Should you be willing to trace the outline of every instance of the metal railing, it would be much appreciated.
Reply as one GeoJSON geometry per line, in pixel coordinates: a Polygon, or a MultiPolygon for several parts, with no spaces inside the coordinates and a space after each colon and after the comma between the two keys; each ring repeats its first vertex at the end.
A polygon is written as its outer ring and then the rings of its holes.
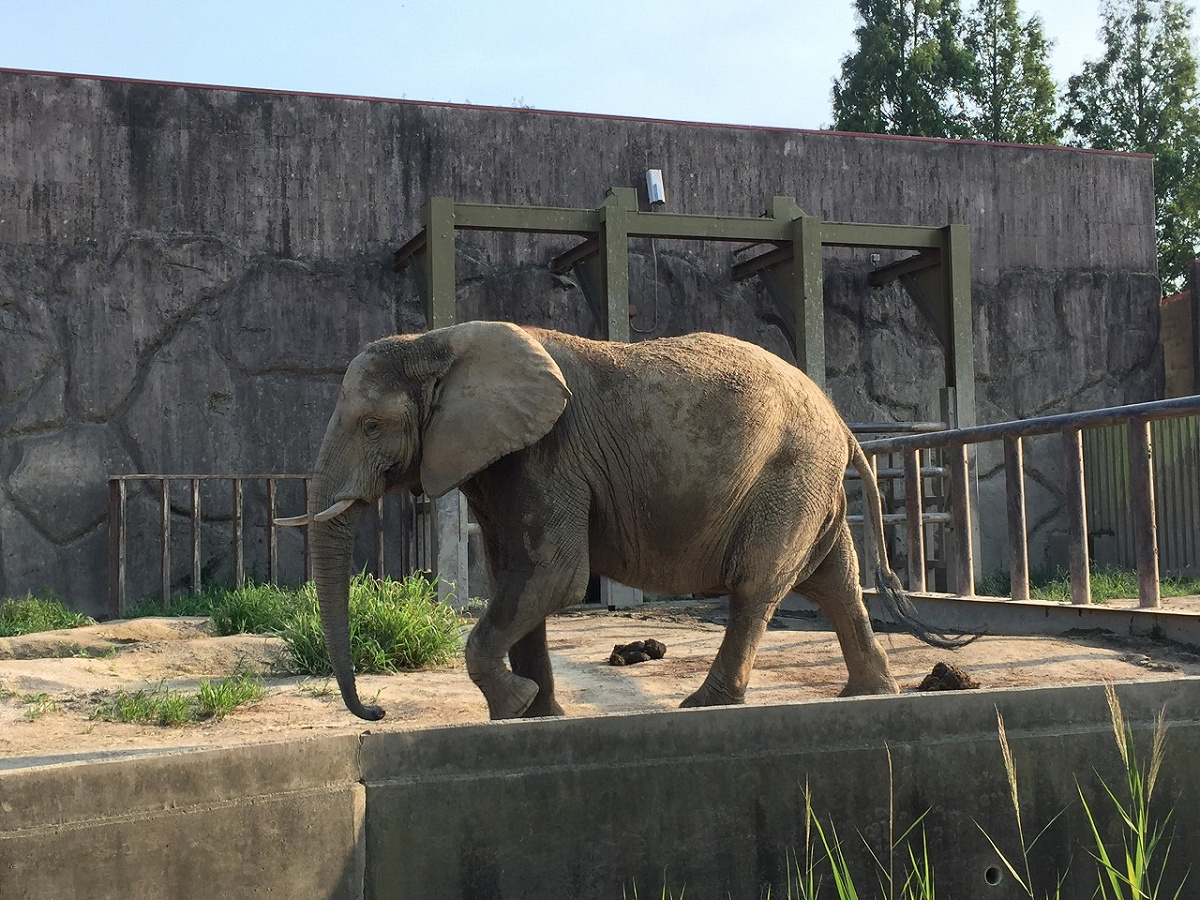
{"type": "MultiPolygon", "coordinates": [[[[273,521],[278,512],[278,495],[282,486],[299,482],[303,496],[297,508],[289,504],[287,515],[307,507],[311,481],[310,476],[278,474],[246,475],[187,475],[133,474],[109,478],[109,605],[118,615],[126,609],[129,589],[130,499],[149,496],[157,506],[148,530],[156,532],[159,546],[159,598],[165,608],[172,595],[173,518],[187,519],[190,574],[186,585],[195,593],[203,588],[204,562],[215,553],[202,542],[203,525],[229,521],[228,545],[232,584],[239,587],[246,583],[246,540],[254,529],[265,531],[265,576],[268,583],[282,583],[278,527],[273,521]],[[230,504],[228,513],[205,517],[200,486],[226,482],[230,504]],[[249,524],[246,512],[247,485],[266,485],[261,504],[262,514],[249,524]],[[184,502],[172,504],[172,487],[175,483],[185,486],[184,502]]],[[[429,500],[394,493],[386,495],[395,511],[386,510],[384,497],[374,504],[373,543],[367,562],[378,577],[386,574],[388,554],[402,573],[428,568],[435,541],[429,500]]],[[[307,528],[302,528],[303,581],[311,580],[313,571],[307,528]]],[[[152,543],[142,527],[132,535],[140,550],[152,543]]]]}
{"type": "MultiPolygon", "coordinates": [[[[950,511],[954,536],[950,562],[953,592],[964,597],[975,596],[975,573],[968,447],[998,440],[1003,447],[1007,535],[1012,600],[1029,600],[1028,528],[1026,514],[1024,439],[1041,435],[1059,435],[1063,465],[1064,511],[1067,522],[1068,552],[1072,603],[1086,604],[1091,602],[1089,538],[1087,516],[1083,431],[1102,427],[1121,426],[1128,431],[1129,501],[1135,562],[1139,578],[1139,606],[1156,609],[1160,604],[1159,539],[1157,520],[1152,422],[1200,414],[1200,396],[1195,396],[923,434],[866,441],[862,445],[871,459],[886,453],[900,454],[905,462],[906,504],[904,516],[911,556],[918,551],[923,532],[920,481],[920,451],[944,450],[950,481],[950,511]]],[[[910,580],[910,590],[922,591],[924,584],[910,580]]]]}

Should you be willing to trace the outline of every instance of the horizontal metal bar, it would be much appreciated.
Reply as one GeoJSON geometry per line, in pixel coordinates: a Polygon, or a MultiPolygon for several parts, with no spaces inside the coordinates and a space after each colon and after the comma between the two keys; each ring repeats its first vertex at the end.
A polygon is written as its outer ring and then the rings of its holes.
{"type": "Polygon", "coordinates": [[[822,222],[821,227],[821,244],[827,246],[856,247],[878,249],[915,249],[940,248],[943,242],[942,229],[929,227],[874,224],[822,222]]]}
{"type": "Polygon", "coordinates": [[[423,227],[419,233],[404,243],[393,255],[393,270],[398,272],[406,268],[413,257],[425,248],[427,241],[427,236],[423,227]]]}
{"type": "Polygon", "coordinates": [[[885,423],[848,423],[849,429],[856,434],[892,434],[897,433],[908,434],[927,433],[943,431],[948,427],[946,422],[887,422],[885,423]]]}
{"type": "Polygon", "coordinates": [[[791,223],[767,217],[761,218],[748,218],[661,213],[646,213],[633,211],[628,214],[628,234],[632,237],[650,237],[685,240],[700,239],[738,242],[777,241],[790,241],[791,223]]]}
{"type": "Polygon", "coordinates": [[[1127,423],[1130,419],[1139,417],[1154,421],[1200,414],[1200,396],[1191,396],[1074,413],[1068,413],[959,429],[862,442],[863,450],[877,454],[900,451],[907,449],[926,449],[944,445],[952,440],[972,444],[1002,439],[1009,436],[1018,437],[1052,434],[1066,428],[1090,428],[1127,423]]]}
{"type": "Polygon", "coordinates": [[[871,287],[881,287],[906,275],[912,275],[940,265],[940,250],[928,249],[920,252],[913,256],[877,268],[870,273],[868,280],[871,287]]]}
{"type": "Polygon", "coordinates": [[[278,480],[305,480],[311,478],[311,475],[291,474],[250,474],[246,475],[218,474],[172,474],[168,475],[160,474],[139,474],[124,474],[110,476],[110,481],[159,481],[163,480],[200,481],[233,480],[240,480],[244,481],[273,479],[278,480]]]}
{"type": "MultiPolygon", "coordinates": [[[[923,513],[920,520],[925,524],[948,524],[952,522],[952,513],[923,513]]],[[[884,514],[883,519],[885,525],[903,525],[907,523],[907,515],[903,512],[893,514],[884,514]]],[[[849,524],[862,524],[864,519],[863,515],[847,515],[846,519],[849,524]]]]}
{"type": "Polygon", "coordinates": [[[457,230],[477,230],[590,235],[598,231],[600,222],[599,212],[595,210],[547,207],[533,207],[486,204],[454,203],[454,225],[457,230]]]}
{"type": "Polygon", "coordinates": [[[754,257],[735,263],[731,269],[731,278],[734,282],[745,280],[757,274],[762,270],[790,262],[793,257],[792,248],[790,244],[775,247],[754,257]]]}
{"type": "Polygon", "coordinates": [[[601,248],[600,242],[597,237],[589,237],[584,242],[552,259],[549,265],[550,271],[557,275],[564,275],[571,271],[577,264],[590,257],[599,253],[601,248]]]}

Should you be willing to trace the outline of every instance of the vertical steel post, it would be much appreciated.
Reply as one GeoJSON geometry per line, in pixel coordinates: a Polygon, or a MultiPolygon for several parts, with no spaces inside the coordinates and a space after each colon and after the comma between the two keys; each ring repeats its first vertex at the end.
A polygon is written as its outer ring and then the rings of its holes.
{"type": "Polygon", "coordinates": [[[1027,534],[1026,502],[1024,482],[1022,437],[1009,435],[1003,440],[1006,489],[1007,526],[1011,600],[1026,601],[1030,600],[1027,534]]]}
{"type": "Polygon", "coordinates": [[[801,214],[792,220],[791,233],[793,249],[793,296],[795,304],[795,326],[797,366],[824,390],[826,374],[821,220],[816,217],[801,214]]]}
{"type": "MultiPolygon", "coordinates": [[[[304,564],[304,575],[306,583],[314,580],[314,570],[311,546],[311,530],[308,526],[303,530],[304,564]]],[[[312,489],[312,477],[304,477],[303,482],[303,508],[307,514],[310,509],[310,497],[312,489]]]]}
{"type": "Polygon", "coordinates": [[[277,486],[276,479],[270,477],[267,481],[267,533],[268,547],[267,572],[268,582],[273,585],[278,582],[278,534],[277,527],[274,523],[276,512],[277,486]]]}
{"type": "Polygon", "coordinates": [[[636,209],[636,192],[627,188],[615,188],[610,190],[604,204],[600,209],[599,240],[601,251],[601,276],[604,282],[600,287],[600,294],[605,303],[606,318],[605,327],[607,340],[625,342],[630,341],[629,306],[628,229],[630,213],[636,209]]]}
{"type": "Polygon", "coordinates": [[[952,441],[948,448],[948,463],[950,471],[952,514],[954,535],[953,590],[958,594],[966,597],[975,596],[974,580],[975,572],[972,523],[967,446],[962,441],[952,441]]]}
{"type": "Polygon", "coordinates": [[[1139,606],[1143,608],[1158,608],[1160,603],[1159,564],[1152,440],[1149,420],[1133,419],[1128,423],[1131,500],[1131,507],[1139,585],[1139,606]]]}
{"type": "Polygon", "coordinates": [[[191,583],[193,593],[199,593],[201,586],[201,510],[200,481],[194,478],[190,480],[191,498],[191,536],[192,540],[191,553],[191,583]]]}
{"type": "Polygon", "coordinates": [[[385,531],[385,510],[384,497],[380,496],[376,502],[375,508],[376,518],[376,535],[375,548],[376,578],[381,579],[385,577],[386,536],[385,531]]]}
{"type": "Polygon", "coordinates": [[[166,476],[161,480],[160,489],[161,508],[160,513],[160,529],[162,542],[161,553],[161,607],[165,610],[169,607],[171,592],[171,539],[170,490],[170,480],[166,476]]]}
{"type": "Polygon", "coordinates": [[[1064,456],[1064,475],[1066,491],[1066,513],[1068,521],[1068,533],[1071,591],[1072,603],[1083,605],[1091,603],[1090,572],[1087,525],[1086,494],[1084,479],[1082,433],[1079,427],[1069,427],[1062,430],[1062,441],[1064,456]]]}
{"type": "Polygon", "coordinates": [[[872,482],[878,487],[875,465],[875,455],[864,451],[867,463],[866,469],[860,473],[860,479],[862,494],[862,533],[861,580],[864,586],[869,587],[875,585],[875,572],[871,562],[875,557],[875,548],[877,540],[882,539],[883,535],[875,535],[875,525],[867,498],[868,487],[872,482]]]}
{"type": "Polygon", "coordinates": [[[425,205],[422,211],[426,236],[426,244],[419,257],[426,279],[426,313],[429,330],[455,325],[456,317],[455,273],[455,216],[453,199],[433,196],[425,205]]]}
{"type": "Polygon", "coordinates": [[[120,477],[112,477],[109,481],[109,497],[108,512],[109,534],[109,602],[114,613],[119,617],[124,611],[126,595],[126,517],[125,513],[126,487],[124,479],[120,477]]]}
{"type": "Polygon", "coordinates": [[[923,477],[921,473],[920,450],[913,449],[904,451],[904,465],[906,532],[908,559],[908,590],[916,592],[923,592],[927,590],[925,565],[925,549],[923,515],[923,477]]]}
{"type": "Polygon", "coordinates": [[[245,581],[243,520],[244,504],[244,486],[241,478],[235,477],[232,480],[232,530],[233,576],[234,586],[238,588],[242,587],[245,581]]]}

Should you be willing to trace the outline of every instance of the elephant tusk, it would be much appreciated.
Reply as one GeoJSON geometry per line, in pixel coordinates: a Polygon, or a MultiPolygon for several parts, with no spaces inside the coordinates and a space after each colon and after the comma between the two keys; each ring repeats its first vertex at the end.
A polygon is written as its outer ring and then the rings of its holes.
{"type": "Polygon", "coordinates": [[[306,514],[292,517],[276,517],[273,521],[276,526],[291,527],[303,526],[309,524],[312,519],[306,514]]]}
{"type": "Polygon", "coordinates": [[[325,510],[315,515],[312,520],[315,522],[325,522],[341,515],[354,505],[356,501],[352,499],[345,499],[335,503],[325,510]]]}

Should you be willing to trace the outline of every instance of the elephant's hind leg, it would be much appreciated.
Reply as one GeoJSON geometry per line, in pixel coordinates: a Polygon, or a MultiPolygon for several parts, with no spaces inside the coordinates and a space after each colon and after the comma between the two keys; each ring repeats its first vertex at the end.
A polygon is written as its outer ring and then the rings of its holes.
{"type": "Polygon", "coordinates": [[[787,591],[786,586],[781,588],[737,588],[731,593],[729,620],[717,654],[702,686],[680,704],[684,708],[744,703],[748,683],[761,640],[773,613],[787,591]]]}
{"type": "Polygon", "coordinates": [[[848,524],[843,521],[830,552],[809,578],[798,584],[795,589],[817,604],[833,625],[841,647],[849,676],[841,695],[892,694],[899,692],[896,683],[891,675],[887,657],[872,629],[859,582],[859,567],[848,524]]]}

